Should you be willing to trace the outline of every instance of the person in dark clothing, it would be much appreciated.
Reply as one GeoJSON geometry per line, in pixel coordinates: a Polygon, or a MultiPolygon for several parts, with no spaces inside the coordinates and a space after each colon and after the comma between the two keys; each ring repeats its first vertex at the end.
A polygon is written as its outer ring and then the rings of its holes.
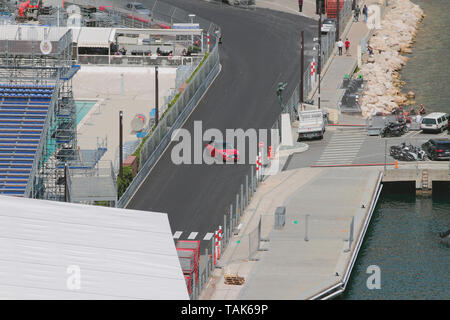
{"type": "Polygon", "coordinates": [[[299,10],[299,12],[302,12],[303,0],[298,0],[299,10]]]}
{"type": "Polygon", "coordinates": [[[366,5],[365,4],[362,10],[362,11],[364,18],[364,22],[367,22],[368,13],[368,9],[366,5]]]}
{"type": "Polygon", "coordinates": [[[423,105],[424,104],[420,104],[420,108],[419,108],[418,112],[420,115],[424,115],[426,114],[426,110],[423,105]]]}
{"type": "Polygon", "coordinates": [[[327,0],[316,0],[316,14],[319,14],[320,12],[319,10],[321,9],[323,14],[324,12],[325,14],[325,1],[327,0]]]}
{"type": "Polygon", "coordinates": [[[357,5],[354,11],[354,18],[357,23],[359,20],[359,16],[361,12],[359,5],[357,5]]]}

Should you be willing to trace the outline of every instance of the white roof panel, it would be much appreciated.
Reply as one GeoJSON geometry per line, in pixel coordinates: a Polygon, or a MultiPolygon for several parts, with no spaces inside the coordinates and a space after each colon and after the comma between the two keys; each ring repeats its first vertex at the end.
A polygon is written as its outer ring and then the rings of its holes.
{"type": "Polygon", "coordinates": [[[0,299],[189,299],[185,281],[180,265],[166,214],[59,202],[0,196],[0,299]],[[67,284],[73,275],[69,272],[72,265],[80,270],[80,289],[72,289],[67,284]]]}
{"type": "Polygon", "coordinates": [[[67,32],[68,28],[66,27],[48,27],[44,26],[34,25],[18,24],[20,25],[0,25],[0,40],[7,40],[42,41],[45,36],[47,40],[52,41],[57,41],[67,32]]]}
{"type": "Polygon", "coordinates": [[[78,47],[104,47],[109,48],[111,42],[113,42],[114,38],[115,29],[111,28],[100,28],[82,27],[77,39],[77,43],[78,47]]]}

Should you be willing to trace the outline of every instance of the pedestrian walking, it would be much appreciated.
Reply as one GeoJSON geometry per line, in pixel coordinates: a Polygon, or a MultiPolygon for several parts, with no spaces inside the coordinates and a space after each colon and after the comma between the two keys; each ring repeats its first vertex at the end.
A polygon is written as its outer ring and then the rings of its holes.
{"type": "Polygon", "coordinates": [[[359,20],[359,16],[361,12],[359,5],[357,5],[354,11],[354,18],[357,23],[359,20]]]}
{"type": "Polygon", "coordinates": [[[299,12],[302,12],[303,0],[298,0],[299,10],[299,12]]]}
{"type": "Polygon", "coordinates": [[[338,43],[337,44],[340,57],[342,54],[342,49],[344,45],[344,42],[343,44],[342,39],[339,39],[338,43]]]}
{"type": "Polygon", "coordinates": [[[350,55],[349,53],[350,41],[348,39],[347,37],[345,43],[346,55],[350,55]]]}
{"type": "Polygon", "coordinates": [[[364,22],[367,22],[368,13],[368,9],[366,5],[365,4],[362,11],[364,18],[364,22]]]}

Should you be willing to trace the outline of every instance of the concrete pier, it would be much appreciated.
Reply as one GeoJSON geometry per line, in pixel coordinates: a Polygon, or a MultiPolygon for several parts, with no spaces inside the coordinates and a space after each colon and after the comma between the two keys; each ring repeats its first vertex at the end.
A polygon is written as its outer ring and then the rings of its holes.
{"type": "Polygon", "coordinates": [[[318,294],[322,297],[328,297],[344,289],[364,235],[380,190],[382,168],[305,168],[287,171],[271,176],[262,183],[247,209],[242,221],[243,226],[239,234],[232,237],[228,246],[220,260],[222,268],[214,270],[213,277],[199,299],[309,299],[318,294]],[[279,205],[286,207],[285,227],[274,229],[274,212],[279,205]],[[224,274],[237,274],[247,280],[243,286],[225,285],[224,274]],[[255,247],[253,235],[261,220],[261,239],[269,239],[260,243],[261,250],[254,253],[249,252],[249,247],[255,247]]]}
{"type": "Polygon", "coordinates": [[[403,164],[397,169],[392,169],[386,170],[383,176],[383,182],[415,182],[416,195],[432,195],[433,182],[450,182],[450,169],[449,162],[444,161],[442,162],[432,162],[434,163],[427,162],[411,164],[403,164]]]}
{"type": "Polygon", "coordinates": [[[267,178],[259,187],[244,215],[240,232],[232,237],[219,262],[221,268],[214,269],[212,278],[201,295],[200,299],[330,299],[343,293],[346,287],[384,183],[409,181],[415,184],[418,194],[425,194],[431,191],[434,182],[450,181],[450,174],[449,162],[400,163],[398,169],[385,169],[381,166],[376,167],[305,168],[286,171],[267,178]],[[241,286],[224,284],[224,274],[234,274],[245,278],[245,283],[241,286]],[[285,226],[275,228],[275,212],[278,207],[286,207],[285,226]],[[257,247],[255,233],[261,223],[259,250],[252,252],[248,249],[257,247]]]}

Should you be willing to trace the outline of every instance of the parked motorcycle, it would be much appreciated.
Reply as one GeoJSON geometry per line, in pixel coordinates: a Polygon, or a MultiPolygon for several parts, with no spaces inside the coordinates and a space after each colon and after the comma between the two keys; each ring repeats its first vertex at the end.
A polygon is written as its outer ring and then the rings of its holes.
{"type": "Polygon", "coordinates": [[[380,135],[382,137],[397,137],[401,136],[407,132],[408,132],[408,128],[405,122],[398,123],[390,122],[381,130],[380,135]]]}
{"type": "Polygon", "coordinates": [[[416,147],[411,144],[407,145],[405,144],[407,143],[403,143],[399,146],[391,146],[390,149],[390,154],[394,159],[402,161],[422,161],[426,160],[426,152],[419,147],[416,147]]]}

